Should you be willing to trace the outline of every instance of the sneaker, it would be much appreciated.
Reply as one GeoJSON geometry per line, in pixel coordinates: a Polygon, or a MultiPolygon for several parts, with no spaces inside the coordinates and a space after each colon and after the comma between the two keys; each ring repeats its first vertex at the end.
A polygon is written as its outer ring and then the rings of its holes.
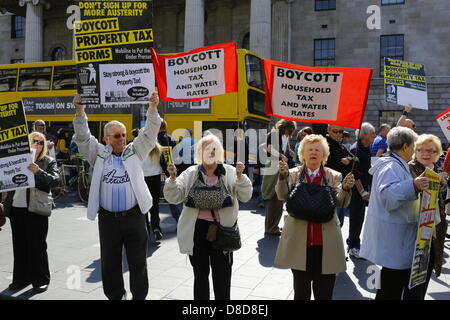
{"type": "Polygon", "coordinates": [[[352,256],[358,259],[361,258],[360,255],[360,249],[356,248],[351,248],[348,250],[349,256],[352,256]]]}
{"type": "Polygon", "coordinates": [[[153,232],[155,236],[156,240],[161,240],[163,236],[161,230],[159,229],[154,229],[153,232]]]}

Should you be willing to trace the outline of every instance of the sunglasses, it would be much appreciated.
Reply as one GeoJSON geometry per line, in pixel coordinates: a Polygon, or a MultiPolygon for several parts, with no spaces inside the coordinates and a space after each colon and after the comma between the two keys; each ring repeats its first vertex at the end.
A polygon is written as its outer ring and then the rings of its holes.
{"type": "Polygon", "coordinates": [[[126,137],[126,133],[119,133],[112,135],[108,135],[114,137],[115,139],[124,138],[126,137]]]}
{"type": "Polygon", "coordinates": [[[32,142],[32,144],[37,144],[42,146],[44,145],[44,141],[42,140],[33,139],[32,142]]]}
{"type": "Polygon", "coordinates": [[[343,134],[344,130],[333,130],[331,131],[335,134],[343,134]]]}

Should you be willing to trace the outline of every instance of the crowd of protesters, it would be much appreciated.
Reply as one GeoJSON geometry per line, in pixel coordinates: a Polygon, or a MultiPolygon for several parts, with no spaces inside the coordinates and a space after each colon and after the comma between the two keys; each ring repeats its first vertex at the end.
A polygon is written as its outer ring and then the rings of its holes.
{"type": "Polygon", "coordinates": [[[152,232],[158,241],[164,238],[160,224],[160,198],[164,197],[177,224],[177,236],[180,252],[189,256],[194,275],[194,299],[205,300],[210,298],[209,275],[211,268],[215,299],[231,299],[233,252],[220,250],[213,246],[210,238],[215,226],[231,227],[236,225],[240,202],[248,202],[256,190],[257,205],[265,208],[265,237],[280,237],[274,263],[292,270],[294,299],[309,300],[313,291],[315,300],[332,300],[336,274],[346,271],[346,254],[357,259],[366,259],[382,267],[376,299],[424,300],[433,269],[438,277],[442,269],[444,245],[447,229],[446,215],[448,171],[441,161],[443,150],[441,142],[436,136],[428,134],[416,135],[414,121],[407,118],[412,108],[406,107],[396,127],[381,123],[378,129],[366,121],[356,133],[352,144],[351,134],[341,126],[328,125],[326,137],[315,133],[311,127],[303,127],[296,132],[297,122],[279,120],[259,147],[267,156],[267,162],[255,168],[251,175],[248,161],[249,147],[247,137],[237,134],[234,143],[234,165],[225,164],[225,151],[221,140],[208,132],[197,142],[192,136],[192,131],[188,128],[178,144],[166,131],[167,123],[157,114],[158,96],[155,92],[150,100],[145,128],[132,130],[132,140],[128,143],[125,125],[115,120],[105,124],[103,144],[91,134],[80,96],[73,98],[76,114],[73,121],[74,137],[68,129],[59,129],[57,138],[46,132],[46,123],[41,120],[35,121],[29,138],[32,149],[36,149],[34,162],[27,168],[36,175],[36,187],[28,190],[21,189],[3,196],[4,208],[11,222],[14,263],[11,290],[19,290],[31,284],[36,292],[46,291],[50,282],[46,240],[49,216],[52,208],[51,189],[60,179],[55,159],[67,162],[81,153],[93,169],[87,212],[89,220],[98,219],[103,289],[108,299],[115,300],[127,298],[122,273],[122,247],[125,247],[130,273],[130,288],[133,299],[142,300],[149,294],[146,255],[149,236],[152,232]],[[429,187],[429,179],[423,175],[427,167],[440,175],[441,185],[431,244],[426,282],[411,289],[408,287],[419,219],[416,203],[421,192],[429,187]],[[329,187],[333,206],[330,220],[322,222],[296,216],[289,209],[283,228],[279,226],[285,203],[302,183],[329,187]],[[349,222],[349,233],[345,243],[341,231],[346,215],[349,222]],[[239,152],[244,154],[244,162],[239,161],[239,152]],[[209,192],[210,188],[215,188],[214,199],[209,192]]]}

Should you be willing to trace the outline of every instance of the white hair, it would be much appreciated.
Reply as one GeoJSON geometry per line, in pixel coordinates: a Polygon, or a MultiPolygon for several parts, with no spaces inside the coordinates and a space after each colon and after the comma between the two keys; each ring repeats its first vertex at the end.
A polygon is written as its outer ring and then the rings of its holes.
{"type": "Polygon", "coordinates": [[[223,146],[218,137],[213,134],[208,134],[201,138],[197,144],[197,146],[195,152],[195,162],[200,165],[202,164],[203,156],[203,147],[208,144],[213,143],[217,146],[216,153],[216,159],[220,162],[224,163],[224,150],[223,146]]]}
{"type": "Polygon", "coordinates": [[[362,136],[370,134],[373,131],[375,134],[375,129],[373,125],[368,122],[365,122],[361,124],[361,129],[357,129],[355,132],[356,137],[362,137],[362,136]]]}
{"type": "Polygon", "coordinates": [[[104,125],[104,136],[108,136],[109,132],[109,130],[111,127],[118,126],[122,127],[126,129],[126,126],[122,123],[116,120],[113,120],[104,125]]]}
{"type": "Polygon", "coordinates": [[[387,136],[387,142],[388,146],[391,151],[395,151],[399,150],[406,144],[407,146],[414,145],[415,141],[417,140],[418,136],[413,130],[406,127],[394,127],[394,128],[390,130],[387,136]]]}

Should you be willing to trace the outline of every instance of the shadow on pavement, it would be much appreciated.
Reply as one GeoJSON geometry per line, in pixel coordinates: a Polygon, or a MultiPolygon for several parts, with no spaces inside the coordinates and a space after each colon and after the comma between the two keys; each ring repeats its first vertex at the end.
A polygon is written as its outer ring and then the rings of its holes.
{"type": "Polygon", "coordinates": [[[274,264],[274,261],[279,241],[279,237],[275,236],[266,236],[257,241],[258,246],[256,250],[259,254],[258,258],[261,265],[265,267],[272,267],[281,268],[274,264]]]}

